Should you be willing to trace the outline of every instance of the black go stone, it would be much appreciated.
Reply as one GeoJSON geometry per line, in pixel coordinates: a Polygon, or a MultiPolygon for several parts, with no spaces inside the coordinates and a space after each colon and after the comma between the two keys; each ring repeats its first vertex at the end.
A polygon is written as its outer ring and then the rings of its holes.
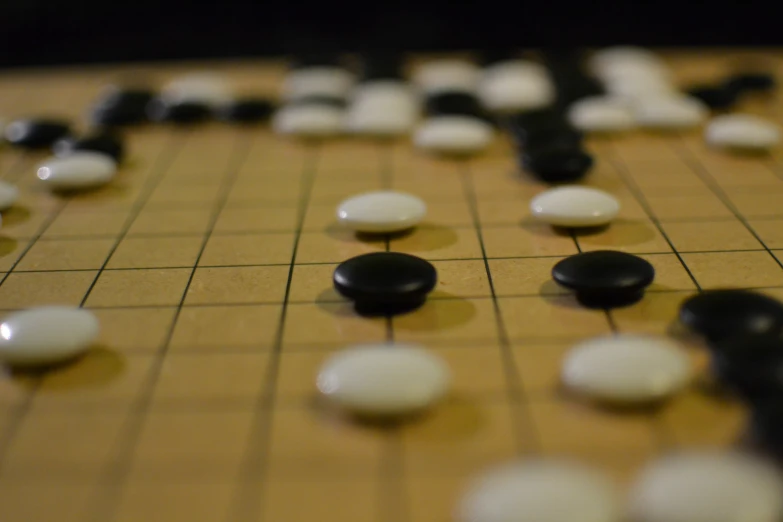
{"type": "Polygon", "coordinates": [[[727,80],[727,84],[741,94],[756,92],[766,92],[775,89],[777,82],[773,74],[762,72],[745,72],[733,75],[727,80]]]}
{"type": "Polygon", "coordinates": [[[509,119],[509,130],[517,148],[530,149],[555,146],[581,147],[583,135],[568,122],[563,111],[551,108],[519,112],[509,119]]]}
{"type": "Polygon", "coordinates": [[[148,120],[147,107],[155,97],[155,93],[150,90],[140,89],[112,89],[98,101],[92,110],[91,119],[93,123],[102,126],[128,126],[142,123],[148,120]]]}
{"type": "Polygon", "coordinates": [[[288,101],[287,105],[292,106],[321,105],[326,105],[335,108],[342,109],[346,108],[348,103],[346,99],[341,97],[318,95],[313,95],[311,96],[305,96],[293,99],[288,101]]]}
{"type": "Polygon", "coordinates": [[[473,94],[462,91],[444,91],[426,97],[424,110],[425,114],[431,117],[455,115],[462,116],[467,116],[485,120],[489,119],[477,97],[473,94]]]}
{"type": "Polygon", "coordinates": [[[722,384],[743,399],[751,401],[761,399],[777,394],[783,394],[783,338],[771,335],[753,335],[734,337],[711,345],[711,361],[713,372],[722,384]]]}
{"type": "Polygon", "coordinates": [[[380,252],[360,255],[345,261],[336,268],[333,275],[334,287],[339,294],[353,301],[357,312],[364,315],[389,315],[403,313],[414,310],[424,304],[427,296],[434,288],[437,282],[437,272],[432,264],[418,257],[401,253],[380,252]]]}
{"type": "Polygon", "coordinates": [[[72,136],[60,139],[53,145],[53,150],[56,155],[65,155],[73,151],[90,151],[102,153],[112,157],[117,162],[121,162],[124,155],[124,148],[121,139],[114,133],[104,131],[85,136],[77,137],[72,136]]]}
{"type": "Polygon", "coordinates": [[[33,118],[29,119],[23,119],[14,121],[5,128],[5,138],[8,143],[21,148],[30,149],[38,149],[49,148],[59,139],[68,135],[71,130],[70,125],[67,121],[56,119],[33,118]]]}
{"type": "Polygon", "coordinates": [[[147,112],[149,119],[155,122],[166,123],[171,123],[179,125],[186,125],[200,123],[210,119],[213,115],[213,111],[211,107],[205,104],[197,102],[168,102],[158,99],[151,101],[147,108],[147,112]]]}
{"type": "Polygon", "coordinates": [[[523,151],[521,155],[522,168],[543,182],[552,184],[578,181],[586,176],[594,164],[594,159],[590,154],[578,148],[563,146],[550,146],[523,151]]]}
{"type": "Polygon", "coordinates": [[[649,262],[637,256],[623,252],[605,250],[576,254],[557,263],[552,270],[552,277],[560,285],[574,291],[577,300],[584,306],[591,308],[610,308],[629,305],[641,299],[645,290],[654,280],[655,270],[649,262]]]}
{"type": "Polygon", "coordinates": [[[270,100],[265,98],[243,98],[234,101],[221,107],[217,112],[218,118],[226,122],[248,124],[268,121],[272,115],[275,109],[274,103],[270,100]]]}
{"type": "Polygon", "coordinates": [[[738,91],[732,86],[728,84],[722,85],[695,85],[686,91],[689,95],[699,100],[708,107],[714,110],[726,110],[731,108],[738,102],[738,91]]]}
{"type": "Polygon", "coordinates": [[[768,335],[779,336],[783,331],[783,305],[777,300],[762,294],[748,290],[736,289],[718,289],[705,291],[687,299],[680,305],[678,321],[693,332],[702,336],[711,343],[717,343],[736,337],[744,337],[756,335],[768,335]]]}

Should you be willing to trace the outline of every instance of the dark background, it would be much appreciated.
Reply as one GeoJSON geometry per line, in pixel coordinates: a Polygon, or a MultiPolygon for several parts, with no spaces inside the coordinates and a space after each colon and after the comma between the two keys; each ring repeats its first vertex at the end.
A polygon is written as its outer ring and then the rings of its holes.
{"type": "Polygon", "coordinates": [[[279,55],[313,45],[351,51],[367,49],[428,50],[595,46],[618,44],[633,44],[649,46],[770,46],[783,43],[783,29],[774,2],[695,2],[666,0],[654,3],[595,1],[506,2],[438,3],[340,3],[281,1],[270,3],[234,0],[191,2],[167,1],[0,0],[0,67],[122,61],[279,55]]]}

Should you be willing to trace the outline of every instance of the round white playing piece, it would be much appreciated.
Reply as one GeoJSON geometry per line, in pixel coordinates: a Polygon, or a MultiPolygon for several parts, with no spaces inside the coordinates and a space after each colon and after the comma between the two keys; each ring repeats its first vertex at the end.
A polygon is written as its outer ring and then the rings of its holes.
{"type": "Polygon", "coordinates": [[[638,125],[649,128],[666,129],[683,129],[700,125],[707,118],[708,110],[704,104],[694,98],[681,95],[657,95],[648,97],[643,97],[636,100],[634,110],[635,119],[638,125]]]}
{"type": "Polygon", "coordinates": [[[341,108],[325,104],[294,104],[283,107],[277,111],[273,118],[272,125],[276,133],[310,137],[324,137],[339,134],[342,130],[345,111],[341,108]]]}
{"type": "Polygon", "coordinates": [[[421,222],[426,214],[427,209],[424,201],[414,195],[395,191],[377,191],[357,195],[340,203],[337,210],[337,216],[340,223],[347,227],[359,232],[376,233],[388,233],[406,230],[415,226],[421,222]]]}
{"type": "Polygon", "coordinates": [[[778,126],[764,119],[748,114],[729,114],[714,117],[708,124],[705,130],[705,139],[709,144],[717,147],[743,149],[766,150],[772,148],[780,142],[780,131],[778,126]]]}
{"type": "Polygon", "coordinates": [[[778,472],[768,464],[748,455],[737,452],[702,451],[671,455],[655,461],[642,471],[631,488],[629,507],[629,515],[635,522],[772,522],[779,521],[783,515],[783,483],[778,472]]]}
{"type": "Polygon", "coordinates": [[[64,157],[53,157],[40,164],[37,170],[37,177],[43,181],[53,190],[84,190],[98,187],[106,184],[113,179],[117,171],[117,164],[113,158],[101,153],[89,151],[76,151],[64,157]]]}
{"type": "Polygon", "coordinates": [[[193,102],[205,104],[214,107],[219,107],[231,101],[233,97],[230,87],[227,81],[219,75],[208,73],[194,73],[174,79],[163,87],[160,96],[167,103],[193,102]]]}
{"type": "Polygon", "coordinates": [[[617,491],[611,481],[601,473],[577,463],[564,460],[538,460],[517,462],[501,466],[480,477],[468,487],[457,507],[454,519],[458,522],[543,522],[618,522],[621,515],[617,491]]]}
{"type": "Polygon", "coordinates": [[[354,83],[355,79],[351,73],[343,68],[332,66],[314,66],[290,71],[285,76],[282,86],[282,98],[286,100],[317,96],[344,98],[348,95],[354,83]]]}
{"type": "Polygon", "coordinates": [[[663,399],[680,390],[691,377],[691,366],[688,358],[674,342],[662,337],[627,334],[591,338],[574,346],[567,355],[563,363],[561,373],[563,383],[572,390],[595,400],[614,403],[648,403],[663,399]]]}
{"type": "Polygon", "coordinates": [[[519,60],[507,62],[486,68],[483,73],[479,83],[478,96],[482,104],[489,110],[502,112],[526,110],[544,107],[551,104],[554,100],[555,93],[553,84],[542,67],[536,64],[519,60]]]}
{"type": "Polygon", "coordinates": [[[444,91],[456,91],[475,92],[480,78],[480,70],[476,65],[468,61],[453,59],[444,59],[440,60],[434,60],[423,64],[415,70],[412,79],[417,86],[425,95],[429,95],[444,91]]]}
{"type": "Polygon", "coordinates": [[[413,137],[414,144],[421,149],[434,152],[457,155],[464,154],[471,154],[479,152],[486,148],[492,141],[494,134],[492,126],[478,118],[463,116],[435,116],[425,120],[415,129],[413,137]]]}
{"type": "Polygon", "coordinates": [[[589,66],[593,73],[602,78],[611,73],[618,70],[627,70],[631,69],[640,70],[664,70],[665,66],[660,58],[655,54],[648,50],[642,48],[630,46],[616,46],[603,49],[596,52],[590,58],[588,62],[589,66]]]}
{"type": "Polygon", "coordinates": [[[317,387],[321,393],[338,406],[352,413],[367,416],[397,416],[415,413],[431,407],[446,395],[451,385],[451,373],[445,362],[420,346],[405,344],[368,344],[351,347],[332,356],[322,365],[317,378],[317,387]]]}
{"type": "Polygon", "coordinates": [[[607,192],[597,189],[575,185],[554,188],[544,191],[533,198],[530,203],[531,212],[534,218],[554,226],[569,227],[593,227],[608,224],[619,213],[620,205],[616,198],[607,192]]]}
{"type": "Polygon", "coordinates": [[[345,116],[345,127],[348,132],[363,134],[385,136],[399,135],[409,132],[415,123],[419,112],[418,102],[410,88],[402,82],[379,81],[361,85],[357,88],[351,98],[351,102],[345,116]]]}
{"type": "Polygon", "coordinates": [[[0,211],[6,210],[12,206],[17,200],[19,195],[19,191],[17,187],[9,183],[4,181],[0,181],[0,211]]]}
{"type": "Polygon", "coordinates": [[[44,306],[13,313],[7,316],[0,325],[0,360],[9,365],[20,367],[45,366],[62,362],[73,358],[85,352],[96,339],[99,332],[99,322],[92,312],[79,308],[64,306],[44,306]]]}
{"type": "Polygon", "coordinates": [[[589,132],[613,132],[627,130],[635,126],[633,114],[627,103],[619,99],[607,96],[595,96],[581,99],[570,106],[568,112],[568,118],[572,125],[581,130],[589,132]]]}

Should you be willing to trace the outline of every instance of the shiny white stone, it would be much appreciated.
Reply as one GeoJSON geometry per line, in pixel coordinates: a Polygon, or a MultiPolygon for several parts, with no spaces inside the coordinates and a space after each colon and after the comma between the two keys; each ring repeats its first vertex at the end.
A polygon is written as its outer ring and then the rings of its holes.
{"type": "Polygon", "coordinates": [[[575,462],[554,459],[516,462],[501,466],[479,477],[467,489],[457,507],[454,520],[460,522],[617,522],[622,518],[616,486],[601,473],[575,462]]]}
{"type": "Polygon", "coordinates": [[[430,61],[419,66],[413,73],[413,81],[424,94],[428,95],[444,91],[455,91],[476,92],[480,76],[480,69],[474,64],[464,60],[448,59],[430,61]]]}
{"type": "Polygon", "coordinates": [[[605,78],[606,76],[622,70],[649,71],[661,72],[667,70],[664,62],[655,54],[648,50],[642,48],[630,46],[617,46],[600,50],[593,54],[588,61],[588,65],[592,72],[601,78],[605,78]]]}
{"type": "Polygon", "coordinates": [[[410,132],[416,121],[419,113],[419,103],[411,88],[402,82],[380,81],[361,85],[353,93],[349,107],[345,115],[345,128],[348,132],[372,135],[398,135],[410,132]]]}
{"type": "Polygon", "coordinates": [[[470,154],[482,151],[490,144],[494,136],[494,131],[491,125],[479,119],[465,116],[437,116],[426,119],[415,129],[413,139],[415,145],[424,150],[449,154],[470,154]]]}
{"type": "Polygon", "coordinates": [[[606,91],[610,96],[632,102],[654,97],[673,97],[678,95],[675,87],[672,83],[656,77],[630,76],[604,83],[606,91]]]}
{"type": "Polygon", "coordinates": [[[615,218],[621,208],[617,199],[607,192],[597,189],[575,185],[554,188],[544,191],[533,198],[530,203],[531,212],[534,218],[554,226],[571,227],[590,227],[608,224],[615,218]]]}
{"type": "Polygon", "coordinates": [[[653,402],[670,396],[681,389],[690,380],[691,370],[689,359],[678,345],[663,337],[628,334],[592,338],[574,346],[567,355],[562,366],[562,381],[569,388],[592,399],[615,403],[653,402]]]}
{"type": "Polygon", "coordinates": [[[631,490],[629,504],[630,519],[636,522],[777,522],[783,515],[783,483],[778,472],[768,463],[738,452],[700,451],[691,451],[662,458],[652,463],[640,473],[631,490]]]}
{"type": "Polygon", "coordinates": [[[356,78],[348,71],[340,67],[328,66],[314,66],[290,71],[285,76],[282,87],[282,97],[286,100],[312,96],[319,96],[343,98],[348,96],[356,78]]]}
{"type": "Polygon", "coordinates": [[[12,366],[27,366],[48,365],[64,361],[84,353],[97,338],[99,331],[99,322],[92,312],[79,308],[63,306],[43,306],[9,314],[0,325],[0,360],[12,366]]]}
{"type": "Polygon", "coordinates": [[[323,104],[296,104],[282,107],[273,117],[272,126],[276,133],[310,137],[324,137],[339,134],[342,130],[345,111],[341,108],[323,104]]]}
{"type": "Polygon", "coordinates": [[[331,356],[322,366],[317,378],[317,386],[320,392],[339,407],[357,414],[379,416],[405,415],[421,411],[431,407],[446,395],[451,383],[451,373],[446,363],[422,347],[406,344],[369,344],[355,346],[331,356]]]}
{"type": "Polygon", "coordinates": [[[427,207],[423,200],[411,194],[389,190],[364,193],[345,200],[338,205],[337,216],[340,223],[347,227],[359,232],[380,233],[388,233],[410,229],[420,223],[426,215],[427,207]]]}
{"type": "Polygon", "coordinates": [[[605,96],[596,96],[582,99],[571,105],[568,111],[568,118],[572,125],[581,130],[589,132],[612,132],[628,130],[636,125],[633,114],[627,102],[616,98],[605,96]]]}
{"type": "Polygon", "coordinates": [[[193,73],[172,80],[162,88],[160,96],[166,103],[193,102],[206,104],[215,108],[230,102],[234,98],[231,88],[226,79],[216,74],[204,73],[193,73]]]}
{"type": "Polygon", "coordinates": [[[751,149],[765,150],[773,147],[780,142],[780,128],[773,123],[762,118],[747,114],[729,114],[714,117],[708,124],[705,130],[705,138],[708,143],[716,147],[751,149]]]}
{"type": "Polygon", "coordinates": [[[708,117],[708,109],[699,101],[691,97],[679,95],[655,96],[642,98],[636,101],[634,109],[635,118],[638,125],[649,128],[670,129],[682,129],[694,127],[699,125],[708,117]]]}
{"type": "Polygon", "coordinates": [[[54,190],[84,190],[98,187],[106,184],[113,179],[117,171],[117,164],[113,158],[101,153],[89,151],[77,151],[63,157],[53,157],[40,164],[37,170],[37,177],[43,181],[54,190]]]}
{"type": "Polygon", "coordinates": [[[12,206],[18,200],[19,192],[17,187],[9,183],[0,180],[0,211],[6,210],[12,206]]]}
{"type": "Polygon", "coordinates": [[[478,96],[482,104],[490,110],[502,112],[535,109],[549,105],[554,102],[555,94],[554,87],[547,73],[540,65],[519,60],[500,63],[485,69],[479,83],[478,96]]]}

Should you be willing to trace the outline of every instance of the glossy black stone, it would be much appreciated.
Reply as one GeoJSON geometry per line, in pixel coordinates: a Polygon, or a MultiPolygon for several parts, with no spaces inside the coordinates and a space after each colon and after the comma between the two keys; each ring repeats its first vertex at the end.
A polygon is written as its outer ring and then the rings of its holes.
{"type": "Polygon", "coordinates": [[[92,110],[91,119],[95,124],[103,126],[128,126],[145,122],[148,118],[146,110],[148,105],[155,97],[155,93],[150,90],[140,89],[112,89],[103,96],[95,105],[92,110]]]}
{"type": "Polygon", "coordinates": [[[584,98],[603,95],[605,91],[603,87],[598,81],[588,77],[575,77],[577,78],[563,79],[560,83],[556,83],[556,95],[557,103],[564,108],[577,101],[584,98]]]}
{"type": "Polygon", "coordinates": [[[783,338],[772,335],[752,335],[735,337],[714,343],[711,347],[713,372],[725,386],[733,391],[746,400],[762,399],[783,391],[783,338]]]}
{"type": "Polygon", "coordinates": [[[530,133],[524,137],[524,142],[520,145],[526,153],[542,151],[549,149],[566,149],[577,150],[581,149],[585,134],[569,126],[562,127],[554,127],[550,129],[541,129],[530,133]]]}
{"type": "Polygon", "coordinates": [[[56,155],[64,155],[72,151],[93,151],[102,153],[111,156],[118,162],[122,161],[124,154],[124,148],[120,137],[113,133],[107,132],[100,132],[95,134],[79,137],[67,137],[59,140],[54,144],[53,149],[56,155]]]}
{"type": "Polygon", "coordinates": [[[475,95],[461,91],[445,91],[426,97],[424,111],[427,116],[446,116],[450,115],[469,116],[487,120],[488,116],[477,97],[475,95]]]}
{"type": "Polygon", "coordinates": [[[571,256],[557,263],[552,270],[552,277],[559,284],[574,291],[579,302],[585,306],[592,308],[609,308],[631,304],[641,299],[645,290],[654,280],[655,270],[649,262],[637,256],[623,252],[606,250],[582,253],[571,256]]]}
{"type": "Polygon", "coordinates": [[[181,125],[200,123],[210,119],[213,115],[212,108],[205,104],[194,102],[185,102],[169,103],[155,99],[147,106],[147,112],[149,119],[156,122],[171,123],[181,125]]]}
{"type": "Polygon", "coordinates": [[[275,109],[274,103],[270,100],[265,98],[243,98],[234,101],[220,108],[217,112],[218,118],[224,121],[234,123],[255,123],[268,121],[275,109]]]}
{"type": "Polygon", "coordinates": [[[5,129],[5,138],[8,143],[21,148],[32,149],[38,149],[51,147],[55,141],[66,136],[70,133],[70,125],[67,121],[55,119],[35,118],[18,120],[11,122],[5,129]]]}
{"type": "Polygon", "coordinates": [[[581,146],[582,134],[571,126],[568,122],[563,111],[551,108],[543,109],[522,112],[514,115],[509,119],[508,126],[513,140],[518,147],[527,149],[538,148],[543,145],[581,146]]]}
{"type": "Polygon", "coordinates": [[[521,156],[522,168],[542,181],[549,183],[560,183],[576,181],[585,177],[594,164],[594,160],[590,154],[580,149],[571,147],[542,147],[524,151],[521,156]]]}
{"type": "Polygon", "coordinates": [[[714,110],[726,110],[731,108],[738,102],[738,91],[730,85],[698,85],[690,88],[686,91],[689,95],[699,100],[708,107],[714,110]]]}
{"type": "Polygon", "coordinates": [[[338,293],[353,301],[358,312],[368,315],[381,315],[401,313],[413,310],[422,305],[437,283],[437,274],[434,266],[427,261],[409,254],[386,252],[380,252],[361,255],[344,261],[334,270],[333,283],[338,293]]]}
{"type": "Polygon", "coordinates": [[[772,90],[776,87],[777,83],[774,75],[769,73],[761,72],[745,72],[732,75],[727,81],[727,84],[741,93],[758,92],[763,92],[772,90]]]}
{"type": "Polygon", "coordinates": [[[705,291],[687,299],[681,305],[679,311],[679,321],[692,331],[704,337],[711,343],[723,342],[734,337],[743,337],[755,335],[772,335],[779,336],[783,331],[783,305],[777,300],[762,294],[748,290],[734,289],[718,289],[705,291]]]}

